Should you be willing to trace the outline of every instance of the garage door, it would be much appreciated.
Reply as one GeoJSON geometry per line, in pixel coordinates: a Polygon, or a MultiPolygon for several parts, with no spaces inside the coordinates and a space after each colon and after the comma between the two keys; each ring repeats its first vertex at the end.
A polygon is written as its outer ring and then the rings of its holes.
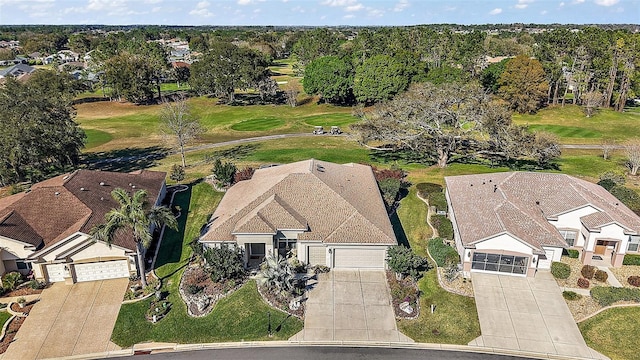
{"type": "Polygon", "coordinates": [[[526,275],[528,262],[530,257],[499,254],[478,252],[474,252],[472,262],[472,271],[476,271],[497,272],[505,274],[522,275],[526,275]]]}
{"type": "Polygon", "coordinates": [[[79,264],[75,264],[75,269],[77,282],[101,280],[128,277],[129,275],[128,260],[116,260],[118,261],[99,262],[79,264]]]}
{"type": "Polygon", "coordinates": [[[361,249],[341,249],[337,248],[333,250],[334,252],[334,268],[372,268],[383,269],[385,265],[385,249],[369,249],[365,248],[361,249]]]}
{"type": "Polygon", "coordinates": [[[307,246],[308,252],[307,257],[309,265],[313,266],[316,265],[321,265],[326,266],[326,247],[322,246],[307,246]]]}
{"type": "Polygon", "coordinates": [[[50,264],[45,266],[48,274],[48,281],[51,282],[60,282],[65,280],[64,277],[64,272],[65,274],[64,268],[65,264],[50,264]]]}

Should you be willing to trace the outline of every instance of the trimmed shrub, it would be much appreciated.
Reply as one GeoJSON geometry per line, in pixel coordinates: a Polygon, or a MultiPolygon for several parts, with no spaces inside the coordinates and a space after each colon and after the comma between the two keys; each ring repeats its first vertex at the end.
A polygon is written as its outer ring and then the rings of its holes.
{"type": "Polygon", "coordinates": [[[393,208],[401,188],[401,181],[397,179],[393,178],[387,178],[379,181],[378,184],[384,201],[388,210],[393,208]]]}
{"type": "Polygon", "coordinates": [[[580,253],[579,252],[578,250],[568,249],[566,250],[568,258],[572,258],[576,259],[578,258],[580,253]]]}
{"type": "Polygon", "coordinates": [[[20,283],[22,283],[23,279],[22,275],[18,272],[10,272],[2,276],[2,288],[7,291],[9,292],[15,290],[20,283]]]}
{"type": "Polygon", "coordinates": [[[623,261],[623,265],[629,265],[640,266],[640,255],[632,254],[626,254],[624,257],[623,261]]]}
{"type": "Polygon", "coordinates": [[[584,278],[589,279],[593,279],[594,276],[596,271],[596,267],[591,265],[584,265],[581,270],[581,273],[584,278]]]}
{"type": "Polygon", "coordinates": [[[203,255],[206,262],[205,269],[210,275],[213,282],[222,282],[228,280],[233,280],[242,278],[245,274],[243,263],[243,254],[241,248],[229,246],[224,244],[217,248],[209,248],[205,250],[203,255]]]}
{"type": "Polygon", "coordinates": [[[597,302],[602,306],[608,306],[616,302],[621,301],[627,301],[640,302],[640,288],[626,288],[604,287],[598,286],[593,288],[590,292],[593,299],[597,302]]]}
{"type": "Polygon", "coordinates": [[[432,215],[430,219],[431,224],[437,230],[439,237],[449,240],[453,240],[453,226],[450,220],[444,215],[432,215]]]}
{"type": "Polygon", "coordinates": [[[627,280],[627,282],[631,285],[636,287],[640,287],[640,276],[629,276],[627,280]]]}
{"type": "Polygon", "coordinates": [[[419,196],[423,198],[423,199],[427,199],[429,194],[432,193],[443,192],[443,188],[441,185],[433,183],[419,183],[415,185],[419,196]]]}
{"type": "Polygon", "coordinates": [[[614,187],[617,185],[612,179],[603,179],[599,181],[598,182],[597,184],[601,186],[607,190],[608,191],[609,191],[614,187]]]}
{"type": "Polygon", "coordinates": [[[636,212],[640,211],[640,195],[635,191],[629,188],[622,186],[615,186],[609,191],[613,195],[628,207],[632,210],[636,212]]]}
{"type": "Polygon", "coordinates": [[[400,245],[402,246],[393,246],[388,249],[387,256],[387,263],[390,269],[397,273],[410,276],[417,280],[420,276],[422,272],[428,270],[428,264],[427,259],[415,254],[410,248],[400,245]]]}
{"type": "Polygon", "coordinates": [[[589,280],[588,280],[584,278],[579,278],[577,281],[577,285],[581,288],[589,288],[589,284],[590,284],[589,280]]]}
{"type": "Polygon", "coordinates": [[[562,294],[565,299],[568,300],[572,301],[580,299],[582,296],[573,291],[563,291],[563,293],[562,294]]]}
{"type": "Polygon", "coordinates": [[[219,186],[227,186],[232,184],[237,170],[236,166],[230,162],[223,162],[218,158],[215,162],[212,171],[215,176],[219,186]]]}
{"type": "Polygon", "coordinates": [[[607,272],[598,269],[595,273],[594,278],[598,281],[602,282],[606,282],[608,278],[608,276],[607,272]]]}
{"type": "Polygon", "coordinates": [[[428,245],[428,249],[431,256],[436,261],[437,265],[443,267],[451,263],[456,263],[456,264],[460,261],[459,256],[456,250],[452,247],[444,244],[442,238],[435,238],[429,240],[428,245]]]}
{"type": "Polygon", "coordinates": [[[554,277],[558,279],[566,279],[570,276],[571,272],[571,269],[569,265],[561,262],[552,262],[551,267],[551,272],[554,277]]]}
{"type": "Polygon", "coordinates": [[[426,198],[429,204],[429,206],[431,206],[435,207],[436,211],[442,211],[446,212],[448,209],[448,207],[446,199],[444,192],[433,192],[435,193],[430,193],[427,198],[426,198]]]}

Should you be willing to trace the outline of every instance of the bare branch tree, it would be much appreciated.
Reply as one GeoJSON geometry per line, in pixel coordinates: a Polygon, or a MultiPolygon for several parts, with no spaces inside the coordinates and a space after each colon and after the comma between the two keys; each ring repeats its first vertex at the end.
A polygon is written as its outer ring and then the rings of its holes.
{"type": "Polygon", "coordinates": [[[640,139],[634,139],[629,141],[625,145],[625,150],[627,158],[627,165],[630,170],[630,174],[634,176],[637,174],[640,169],[640,139]]]}
{"type": "Polygon", "coordinates": [[[582,102],[584,110],[586,117],[590,117],[595,114],[596,110],[602,105],[604,98],[603,94],[598,91],[589,91],[582,96],[582,102]]]}
{"type": "Polygon", "coordinates": [[[293,107],[297,106],[297,98],[301,90],[300,84],[296,82],[293,82],[289,81],[284,87],[285,94],[287,102],[291,107],[293,107]]]}
{"type": "Polygon", "coordinates": [[[191,113],[189,105],[184,95],[179,95],[173,103],[164,98],[163,102],[163,107],[160,114],[161,125],[161,130],[164,135],[173,142],[180,152],[182,160],[182,166],[186,168],[185,150],[185,146],[200,135],[204,130],[201,126],[198,118],[191,113]]]}
{"type": "Polygon", "coordinates": [[[601,144],[603,152],[603,158],[604,160],[608,160],[611,155],[616,148],[617,146],[616,140],[612,138],[603,138],[601,144]]]}

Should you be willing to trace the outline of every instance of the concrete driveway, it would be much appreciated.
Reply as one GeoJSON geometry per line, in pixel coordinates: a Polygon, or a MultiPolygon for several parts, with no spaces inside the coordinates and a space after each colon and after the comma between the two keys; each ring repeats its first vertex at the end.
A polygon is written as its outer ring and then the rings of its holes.
{"type": "Polygon", "coordinates": [[[306,304],[304,329],[289,340],[296,341],[371,341],[394,342],[414,342],[397,330],[394,313],[384,271],[380,270],[332,270],[328,273],[319,275],[317,282],[309,292],[306,304]]]}
{"type": "Polygon", "coordinates": [[[468,345],[528,351],[537,353],[556,354],[577,358],[598,359],[607,359],[587,346],[562,296],[561,291],[549,272],[538,272],[535,278],[528,278],[477,273],[471,274],[482,335],[468,345]]]}
{"type": "Polygon", "coordinates": [[[67,285],[63,283],[56,283],[42,292],[40,300],[33,308],[16,335],[15,339],[4,355],[3,359],[41,359],[99,352],[111,350],[116,346],[110,343],[111,335],[128,282],[127,278],[119,279],[78,283],[73,285],[67,285]]]}

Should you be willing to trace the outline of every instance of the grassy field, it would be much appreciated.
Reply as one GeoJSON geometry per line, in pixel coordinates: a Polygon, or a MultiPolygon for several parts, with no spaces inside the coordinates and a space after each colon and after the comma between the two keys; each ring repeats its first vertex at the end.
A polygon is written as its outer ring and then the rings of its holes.
{"type": "Polygon", "coordinates": [[[620,140],[640,137],[640,114],[632,111],[621,113],[607,109],[601,110],[595,115],[589,118],[585,116],[581,107],[573,105],[567,105],[563,107],[559,106],[546,108],[533,115],[514,114],[513,119],[516,124],[528,124],[532,130],[543,130],[556,134],[562,143],[569,144],[599,144],[603,138],[610,138],[620,140]]]}
{"type": "Polygon", "coordinates": [[[6,310],[4,311],[0,311],[0,327],[1,329],[4,325],[12,315],[8,312],[6,310]]]}
{"type": "Polygon", "coordinates": [[[640,353],[637,349],[637,342],[635,338],[632,334],[638,334],[640,331],[640,307],[626,307],[624,308],[613,308],[605,311],[585,321],[578,324],[587,345],[609,357],[613,360],[640,360],[640,353]]]}
{"type": "Polygon", "coordinates": [[[149,306],[150,300],[143,301],[122,306],[112,336],[112,341],[123,347],[128,347],[136,343],[148,341],[187,343],[200,343],[234,341],[268,340],[268,313],[271,312],[271,320],[274,327],[281,325],[280,330],[274,332],[273,340],[285,340],[302,329],[302,322],[295,318],[291,318],[267,305],[258,294],[255,282],[251,281],[228,297],[220,300],[210,314],[201,318],[192,318],[187,315],[186,306],[182,301],[178,293],[178,288],[181,275],[191,253],[188,243],[198,235],[200,227],[206,222],[222,197],[221,193],[216,193],[208,183],[198,183],[185,192],[176,195],[175,204],[181,206],[183,211],[179,220],[180,230],[167,232],[160,249],[160,255],[156,261],[156,274],[163,279],[164,289],[169,292],[168,298],[173,306],[167,317],[155,324],[145,321],[144,314],[149,306]]]}

